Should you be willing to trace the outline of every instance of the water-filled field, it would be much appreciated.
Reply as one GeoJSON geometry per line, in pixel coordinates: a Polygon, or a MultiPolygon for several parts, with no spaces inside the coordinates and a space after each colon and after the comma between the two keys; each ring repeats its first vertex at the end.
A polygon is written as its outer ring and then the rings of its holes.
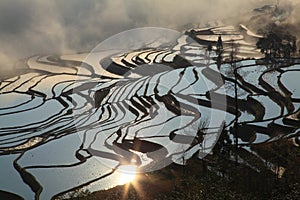
{"type": "MultiPolygon", "coordinates": [[[[37,198],[44,199],[54,198],[65,195],[77,189],[86,189],[93,191],[111,188],[125,182],[120,180],[122,166],[134,166],[135,172],[147,172],[161,169],[171,163],[183,164],[195,154],[201,159],[211,152],[222,131],[227,131],[231,140],[243,151],[238,158],[238,162],[247,164],[245,152],[255,156],[263,164],[267,158],[257,150],[257,146],[289,138],[290,145],[299,146],[299,131],[300,101],[297,77],[300,73],[300,61],[296,59],[279,59],[274,63],[266,62],[255,46],[255,35],[236,30],[232,27],[219,27],[189,31],[184,35],[180,35],[167,45],[162,41],[156,41],[141,48],[120,52],[110,50],[68,55],[43,55],[30,57],[24,63],[24,67],[18,75],[5,78],[0,83],[0,136],[1,190],[9,192],[27,199],[37,198]],[[213,51],[207,51],[207,44],[218,40],[220,34],[223,39],[224,50],[221,63],[213,45],[213,51]]],[[[270,171],[278,172],[279,167],[284,174],[284,164],[272,163],[268,165],[270,171]]],[[[258,166],[252,166],[254,170],[260,170],[258,166]]]]}

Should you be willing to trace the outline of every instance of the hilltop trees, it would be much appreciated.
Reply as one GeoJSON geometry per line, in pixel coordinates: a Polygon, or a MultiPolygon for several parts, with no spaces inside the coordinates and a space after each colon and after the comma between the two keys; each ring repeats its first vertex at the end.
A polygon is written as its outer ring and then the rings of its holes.
{"type": "Polygon", "coordinates": [[[289,33],[282,34],[282,33],[269,32],[262,38],[260,38],[256,44],[257,48],[258,48],[262,51],[261,52],[265,54],[265,58],[267,59],[280,58],[290,58],[292,54],[295,54],[297,50],[296,41],[296,37],[292,35],[289,33]]]}

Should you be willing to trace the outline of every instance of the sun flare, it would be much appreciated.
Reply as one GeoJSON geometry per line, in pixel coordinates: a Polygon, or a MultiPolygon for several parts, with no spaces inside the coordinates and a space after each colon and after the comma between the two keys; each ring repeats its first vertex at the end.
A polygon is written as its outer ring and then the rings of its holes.
{"type": "Polygon", "coordinates": [[[136,169],[138,168],[134,165],[122,165],[124,166],[120,166],[117,171],[118,175],[119,175],[119,179],[118,183],[121,185],[123,185],[127,183],[131,182],[135,179],[136,173],[136,169]]]}

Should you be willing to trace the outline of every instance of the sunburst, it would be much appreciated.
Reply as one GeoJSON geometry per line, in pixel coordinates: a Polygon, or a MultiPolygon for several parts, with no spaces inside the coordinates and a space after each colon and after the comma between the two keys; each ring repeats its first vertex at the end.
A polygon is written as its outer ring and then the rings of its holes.
{"type": "Polygon", "coordinates": [[[119,177],[118,184],[120,185],[124,185],[124,184],[132,182],[135,179],[136,175],[136,171],[137,167],[134,165],[124,165],[120,166],[117,170],[117,172],[119,177]]]}

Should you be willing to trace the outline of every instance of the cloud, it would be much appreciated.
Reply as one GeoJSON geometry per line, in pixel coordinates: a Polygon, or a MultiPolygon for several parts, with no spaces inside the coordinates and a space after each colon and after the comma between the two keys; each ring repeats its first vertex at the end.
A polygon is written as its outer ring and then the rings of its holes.
{"type": "MultiPolygon", "coordinates": [[[[191,0],[187,1],[179,0],[112,0],[67,0],[63,1],[59,0],[48,1],[32,0],[20,1],[22,0],[0,0],[0,69],[10,69],[18,59],[37,54],[54,54],[75,52],[82,51],[89,51],[100,42],[109,37],[122,31],[134,28],[150,26],[155,26],[174,29],[179,31],[187,24],[203,26],[209,21],[213,21],[223,19],[228,23],[238,23],[244,14],[251,12],[254,7],[277,2],[274,0],[251,0],[247,1],[233,0],[191,0]]],[[[296,0],[288,0],[294,5],[296,0]]],[[[297,21],[295,13],[293,19],[297,21]]]]}
{"type": "Polygon", "coordinates": [[[31,24],[27,23],[31,20],[31,16],[30,14],[32,11],[31,7],[27,5],[24,1],[17,4],[11,3],[13,2],[17,2],[13,0],[12,1],[8,0],[4,0],[2,1],[1,2],[0,11],[1,15],[0,22],[1,34],[19,34],[24,30],[31,24]]]}
{"type": "Polygon", "coordinates": [[[65,43],[65,36],[64,29],[61,25],[57,17],[57,14],[54,9],[54,4],[42,2],[37,0],[20,1],[16,0],[4,0],[0,2],[0,48],[0,69],[10,69],[18,59],[26,57],[31,55],[48,53],[61,52],[68,49],[65,43]]]}

